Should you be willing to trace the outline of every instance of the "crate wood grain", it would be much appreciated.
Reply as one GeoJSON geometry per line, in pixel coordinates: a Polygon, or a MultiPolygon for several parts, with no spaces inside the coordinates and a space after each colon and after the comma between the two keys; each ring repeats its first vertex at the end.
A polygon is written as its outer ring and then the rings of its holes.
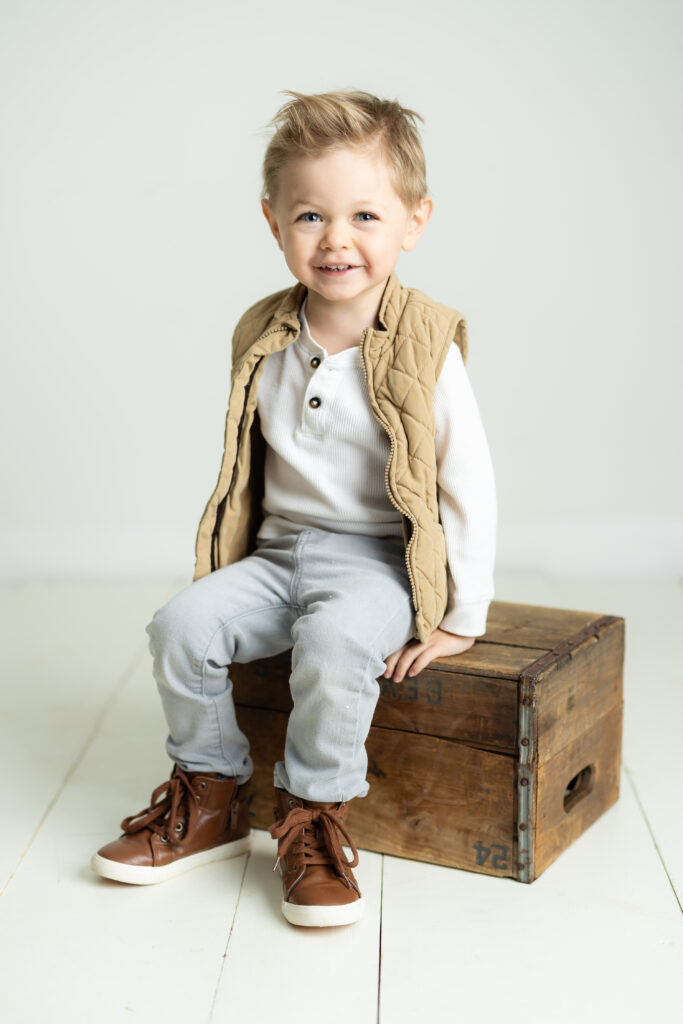
{"type": "MultiPolygon", "coordinates": [[[[398,683],[381,677],[379,699],[367,743],[369,794],[350,803],[348,825],[359,848],[531,882],[618,799],[623,710],[624,619],[611,615],[495,601],[490,606],[486,633],[464,654],[435,660],[415,678],[398,683]]],[[[291,650],[272,658],[229,666],[240,725],[249,738],[255,766],[251,810],[253,826],[266,829],[273,821],[272,763],[282,758],[291,699],[289,688],[291,650]]]]}

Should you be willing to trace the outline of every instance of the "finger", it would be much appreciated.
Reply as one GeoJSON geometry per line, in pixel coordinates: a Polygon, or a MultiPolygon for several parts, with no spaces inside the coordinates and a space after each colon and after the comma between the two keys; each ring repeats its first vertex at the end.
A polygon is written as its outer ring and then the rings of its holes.
{"type": "Polygon", "coordinates": [[[387,667],[384,673],[385,676],[390,677],[395,671],[400,658],[412,653],[415,649],[414,645],[409,642],[403,645],[396,651],[391,653],[385,660],[386,665],[387,667]]]}
{"type": "Polygon", "coordinates": [[[419,660],[419,655],[424,649],[423,644],[418,647],[414,646],[405,651],[399,660],[394,671],[394,676],[398,681],[402,681],[406,674],[410,673],[412,675],[416,674],[413,668],[414,664],[419,660]]]}
{"type": "Polygon", "coordinates": [[[423,659],[416,658],[412,663],[406,670],[406,677],[412,678],[418,675],[422,668],[424,663],[423,659]]]}
{"type": "Polygon", "coordinates": [[[384,672],[384,676],[389,677],[392,675],[397,662],[403,650],[403,648],[398,651],[391,653],[385,660],[386,668],[384,672]]]}
{"type": "Polygon", "coordinates": [[[423,668],[425,668],[431,659],[426,659],[416,659],[410,668],[408,675],[412,677],[419,675],[423,668]]]}

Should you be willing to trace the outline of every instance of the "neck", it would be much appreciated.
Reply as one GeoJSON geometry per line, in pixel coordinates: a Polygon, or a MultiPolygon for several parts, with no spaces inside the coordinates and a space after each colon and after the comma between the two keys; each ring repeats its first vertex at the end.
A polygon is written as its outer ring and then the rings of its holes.
{"type": "Polygon", "coordinates": [[[385,280],[375,289],[358,297],[358,301],[350,301],[346,303],[328,301],[318,293],[307,290],[305,301],[305,313],[312,335],[331,336],[350,338],[355,337],[359,339],[365,329],[369,327],[375,329],[379,327],[378,313],[386,284],[385,280]]]}

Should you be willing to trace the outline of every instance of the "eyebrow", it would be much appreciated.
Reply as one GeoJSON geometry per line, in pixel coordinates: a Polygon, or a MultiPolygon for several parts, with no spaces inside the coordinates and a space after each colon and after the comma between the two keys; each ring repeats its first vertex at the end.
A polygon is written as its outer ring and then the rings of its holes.
{"type": "MultiPolygon", "coordinates": [[[[373,206],[379,209],[383,209],[383,205],[374,200],[366,199],[355,201],[352,205],[357,206],[373,206]]],[[[312,200],[308,199],[299,199],[294,202],[292,206],[292,210],[299,206],[317,206],[319,204],[312,200]]]]}

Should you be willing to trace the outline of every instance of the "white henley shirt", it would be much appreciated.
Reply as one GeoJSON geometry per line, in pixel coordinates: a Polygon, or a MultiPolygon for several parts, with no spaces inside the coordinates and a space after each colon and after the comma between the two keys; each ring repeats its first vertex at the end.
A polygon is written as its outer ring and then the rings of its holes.
{"type": "MultiPolygon", "coordinates": [[[[263,519],[256,542],[314,526],[328,531],[394,538],[403,546],[401,516],[385,490],[385,468],[390,450],[389,436],[374,417],[368,399],[359,345],[330,355],[311,335],[305,316],[305,297],[299,312],[301,335],[283,350],[268,356],[259,384],[256,404],[266,445],[263,519]]],[[[448,603],[440,628],[464,636],[484,635],[488,608],[494,594],[493,580],[497,516],[496,488],[491,457],[480,414],[458,346],[452,343],[435,388],[434,399],[438,500],[447,553],[448,603]]]]}

